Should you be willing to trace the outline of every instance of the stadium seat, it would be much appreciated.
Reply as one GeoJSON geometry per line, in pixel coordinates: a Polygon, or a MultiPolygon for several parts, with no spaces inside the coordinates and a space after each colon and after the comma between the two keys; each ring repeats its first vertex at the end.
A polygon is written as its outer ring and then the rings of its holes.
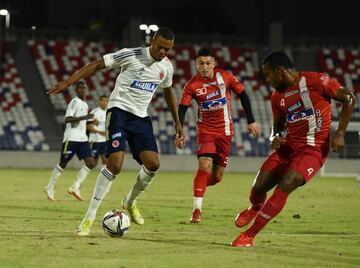
{"type": "Polygon", "coordinates": [[[0,77],[0,101],[1,105],[0,112],[0,150],[11,150],[48,151],[49,147],[29,102],[11,54],[7,53],[4,56],[4,62],[2,68],[4,73],[3,77],[0,77]]]}

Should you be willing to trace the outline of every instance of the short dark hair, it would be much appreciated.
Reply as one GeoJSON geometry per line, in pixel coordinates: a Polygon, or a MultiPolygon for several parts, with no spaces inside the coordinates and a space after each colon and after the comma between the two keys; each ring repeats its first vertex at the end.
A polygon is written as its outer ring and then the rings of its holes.
{"type": "Polygon", "coordinates": [[[155,33],[153,37],[154,38],[158,37],[156,36],[161,36],[167,40],[175,40],[175,35],[173,31],[169,28],[165,27],[160,27],[155,33]]]}
{"type": "Polygon", "coordinates": [[[265,57],[262,62],[263,65],[268,64],[269,67],[273,70],[274,70],[279,67],[284,67],[288,69],[293,69],[294,67],[294,65],[292,61],[286,53],[281,51],[275,51],[268,53],[265,57]]]}
{"type": "Polygon", "coordinates": [[[99,97],[100,100],[104,98],[110,98],[106,95],[104,94],[99,97]]]}
{"type": "Polygon", "coordinates": [[[74,88],[76,89],[83,85],[87,86],[86,85],[84,81],[78,81],[74,84],[74,88]]]}
{"type": "Polygon", "coordinates": [[[203,57],[201,56],[205,57],[210,56],[210,57],[214,57],[212,51],[208,48],[200,48],[197,53],[196,58],[203,57]]]}

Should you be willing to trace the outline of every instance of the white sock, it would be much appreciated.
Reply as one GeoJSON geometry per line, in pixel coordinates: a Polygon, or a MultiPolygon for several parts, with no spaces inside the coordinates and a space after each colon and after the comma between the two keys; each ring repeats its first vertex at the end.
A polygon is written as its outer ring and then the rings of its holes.
{"type": "Polygon", "coordinates": [[[96,215],[98,207],[99,207],[103,199],[106,195],[110,188],[115,177],[109,170],[105,168],[99,173],[92,197],[87,211],[85,217],[85,218],[89,218],[93,220],[95,220],[96,215]]]}
{"type": "Polygon", "coordinates": [[[63,170],[58,164],[53,170],[47,186],[47,189],[51,191],[55,190],[54,189],[54,187],[63,170]]]}
{"type": "Polygon", "coordinates": [[[151,182],[155,176],[157,172],[155,172],[147,170],[145,166],[142,166],[142,167],[137,176],[136,181],[134,185],[128,194],[125,199],[125,203],[129,205],[133,204],[136,199],[145,189],[151,182]]]}
{"type": "Polygon", "coordinates": [[[199,210],[201,211],[203,199],[203,197],[195,197],[194,195],[193,200],[193,210],[197,209],[201,209],[199,210]]]}
{"type": "Polygon", "coordinates": [[[91,170],[85,165],[83,165],[81,169],[79,171],[77,175],[76,181],[73,183],[72,188],[74,190],[79,190],[82,184],[86,178],[89,174],[91,170]]]}

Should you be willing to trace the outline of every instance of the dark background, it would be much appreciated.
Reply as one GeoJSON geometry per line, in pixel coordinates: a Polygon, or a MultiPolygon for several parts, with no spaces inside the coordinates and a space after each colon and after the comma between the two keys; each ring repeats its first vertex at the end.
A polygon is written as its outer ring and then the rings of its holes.
{"type": "Polygon", "coordinates": [[[52,0],[0,0],[0,7],[9,9],[11,13],[11,27],[22,28],[30,28],[33,24],[39,29],[56,29],[60,30],[75,29],[111,32],[113,34],[117,34],[127,27],[131,18],[139,18],[142,23],[171,27],[176,34],[204,34],[209,35],[214,34],[244,36],[249,36],[261,42],[267,35],[270,21],[282,21],[284,38],[300,37],[315,38],[329,37],[336,38],[358,39],[360,35],[360,4],[356,1],[327,1],[305,0],[301,1],[261,0],[240,0],[236,1],[224,0],[215,1],[191,0],[159,0],[155,1],[127,0],[71,0],[56,1],[52,0]]]}

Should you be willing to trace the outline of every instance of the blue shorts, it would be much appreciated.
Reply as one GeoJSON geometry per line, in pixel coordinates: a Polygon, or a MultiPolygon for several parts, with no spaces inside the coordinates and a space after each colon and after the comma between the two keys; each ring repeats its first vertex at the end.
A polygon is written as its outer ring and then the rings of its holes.
{"type": "Polygon", "coordinates": [[[125,150],[125,140],[127,140],[129,147],[134,159],[140,164],[143,164],[138,155],[143,151],[152,151],[158,153],[158,151],[150,117],[139,117],[129,112],[120,109],[116,107],[107,110],[106,127],[106,137],[107,141],[106,158],[112,153],[125,150]]]}
{"type": "Polygon", "coordinates": [[[91,145],[92,153],[93,156],[96,160],[99,156],[100,155],[105,155],[106,151],[106,142],[94,142],[89,145],[91,145]]]}
{"type": "Polygon", "coordinates": [[[61,156],[60,158],[61,162],[67,161],[67,162],[71,160],[74,155],[75,153],[80,161],[81,160],[84,159],[88,157],[92,157],[92,153],[89,142],[82,142],[68,141],[64,141],[62,145],[61,156]]]}

